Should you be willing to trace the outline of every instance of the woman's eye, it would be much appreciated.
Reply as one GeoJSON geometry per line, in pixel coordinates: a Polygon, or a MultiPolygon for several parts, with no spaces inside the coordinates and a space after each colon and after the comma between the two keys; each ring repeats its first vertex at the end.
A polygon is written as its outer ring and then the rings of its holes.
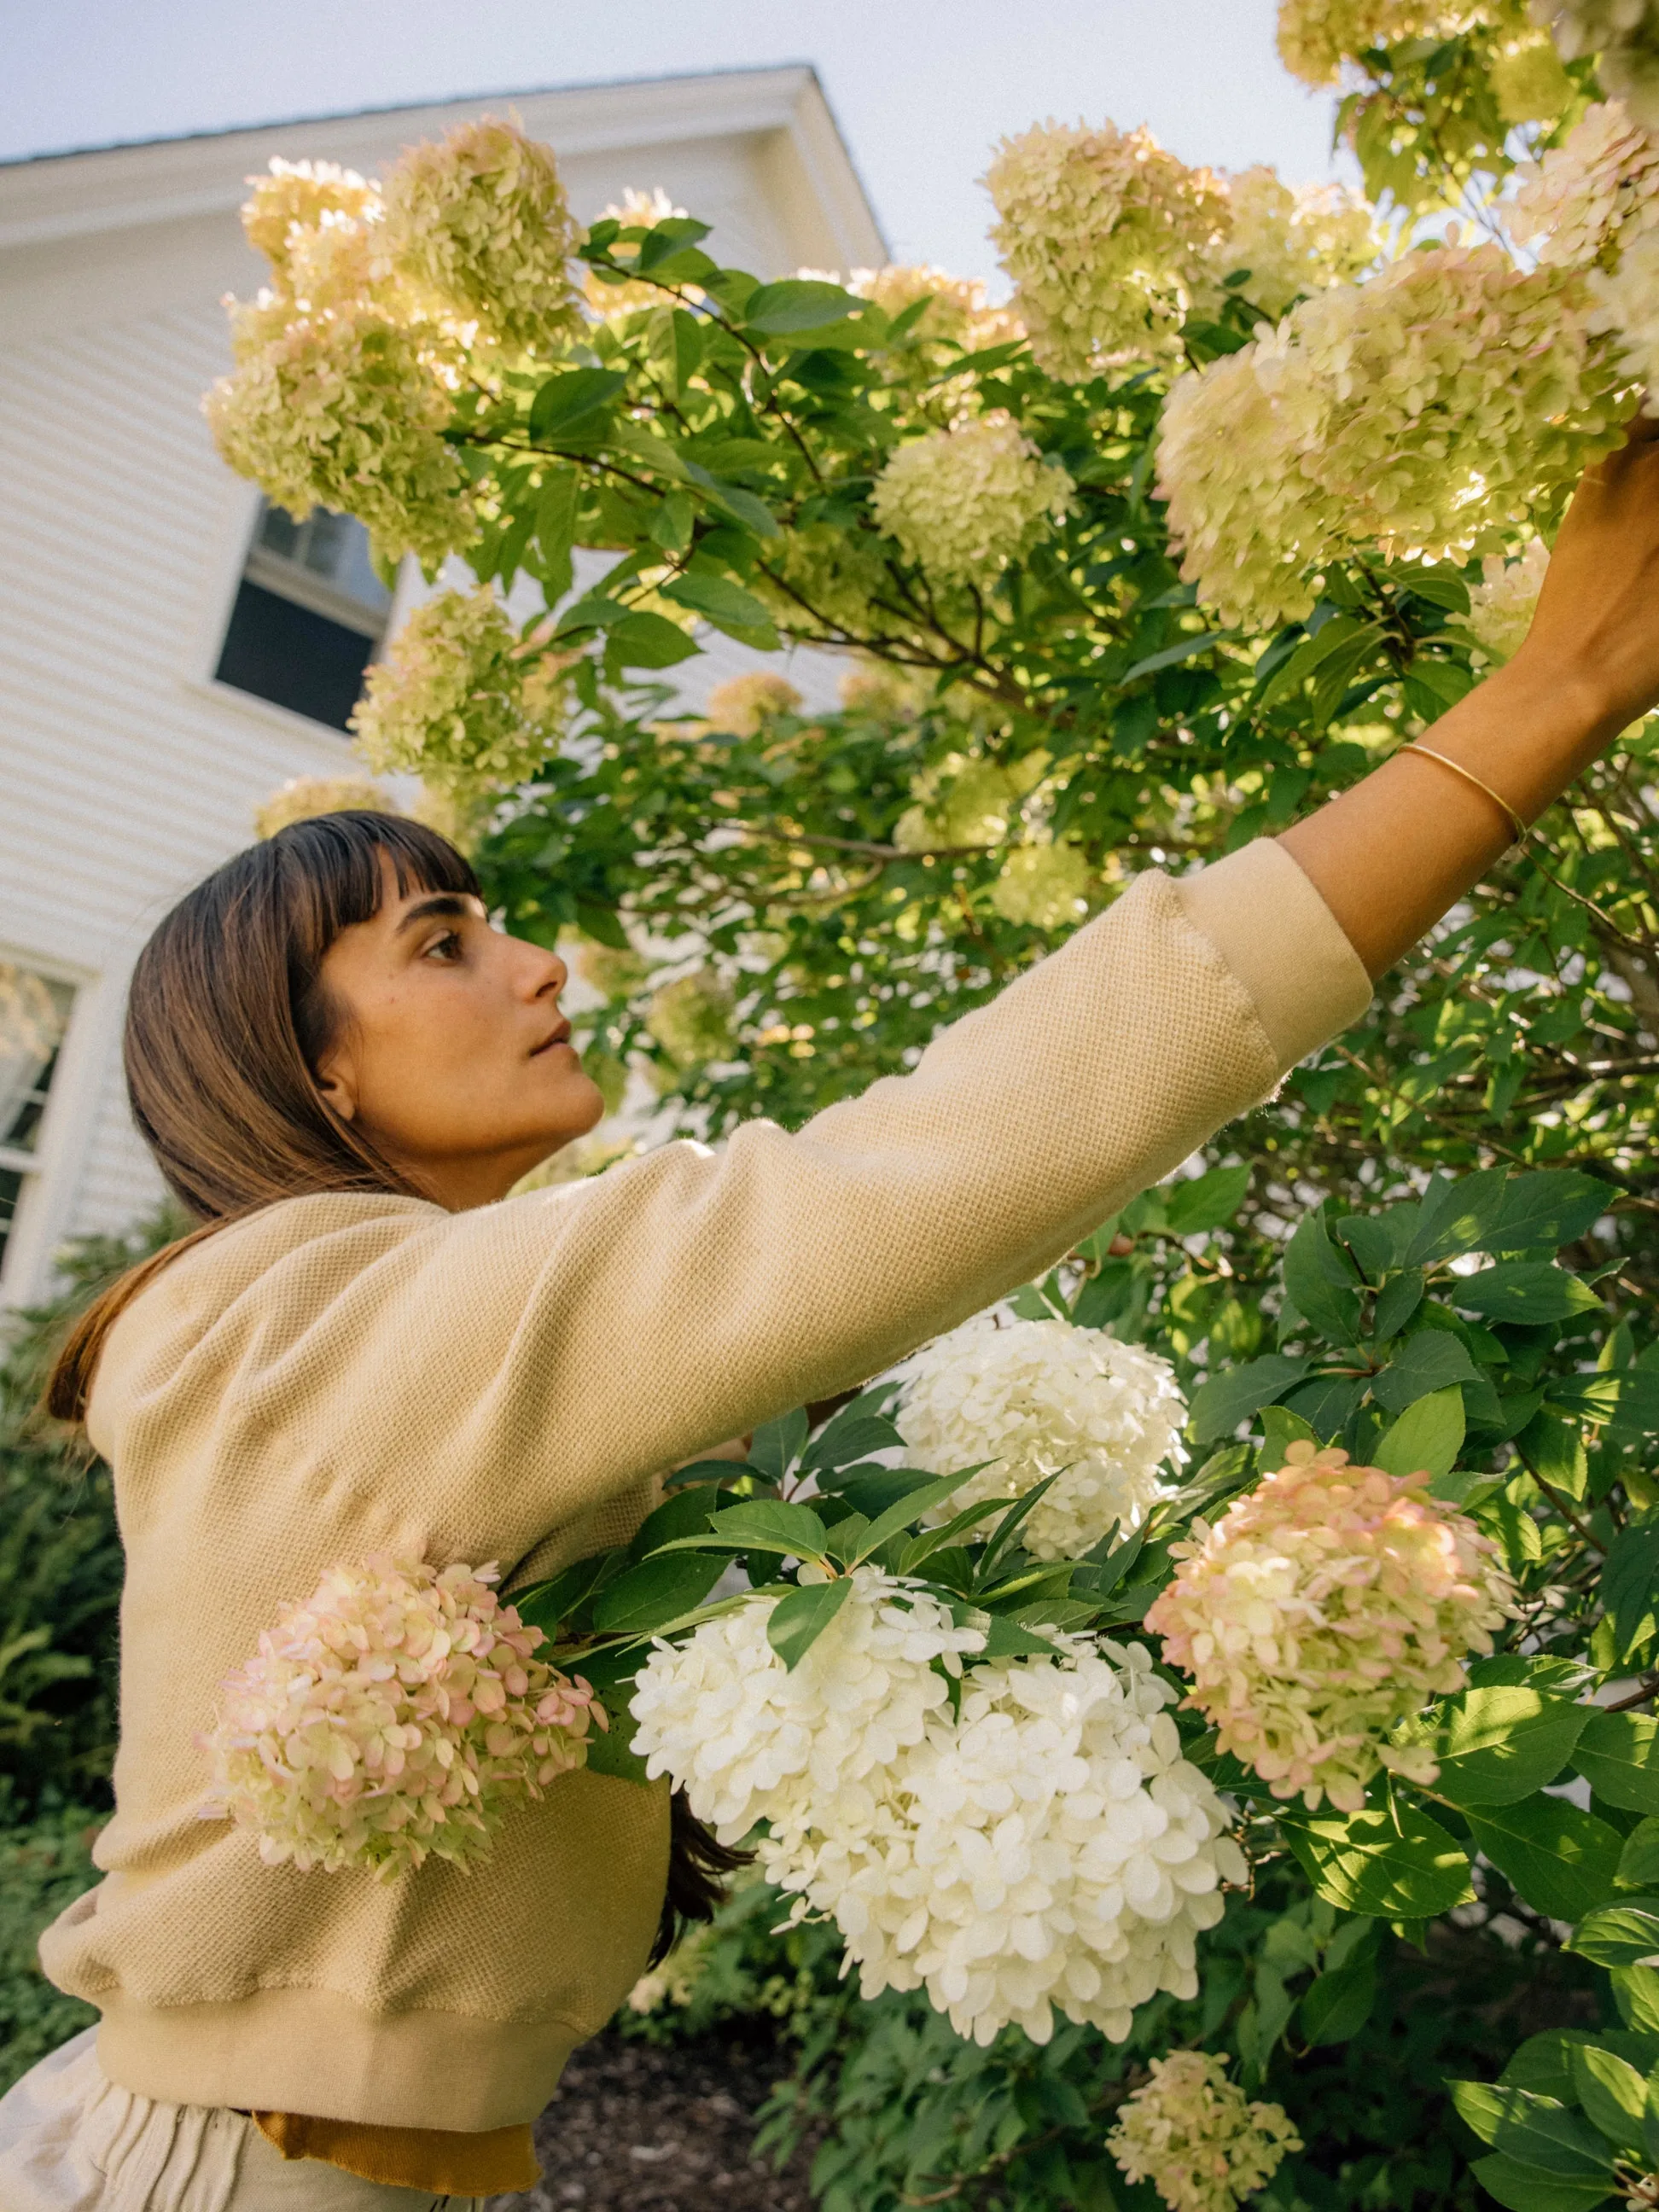
{"type": "Polygon", "coordinates": [[[424,957],[450,963],[459,958],[462,951],[462,940],[458,932],[447,931],[427,948],[424,957]]]}

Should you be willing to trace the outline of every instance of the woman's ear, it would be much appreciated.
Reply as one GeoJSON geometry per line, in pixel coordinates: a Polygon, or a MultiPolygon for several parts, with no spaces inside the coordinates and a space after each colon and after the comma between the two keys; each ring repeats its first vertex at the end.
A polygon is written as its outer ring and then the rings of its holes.
{"type": "Polygon", "coordinates": [[[349,1055],[337,1048],[319,1067],[315,1078],[318,1088],[328,1107],[341,1121],[349,1123],[356,1119],[356,1107],[353,1074],[349,1055]]]}

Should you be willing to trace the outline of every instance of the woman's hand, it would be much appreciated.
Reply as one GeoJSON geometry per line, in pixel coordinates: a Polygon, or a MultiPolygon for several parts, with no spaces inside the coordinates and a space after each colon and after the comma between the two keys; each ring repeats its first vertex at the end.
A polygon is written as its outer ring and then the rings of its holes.
{"type": "Polygon", "coordinates": [[[1514,831],[1506,810],[1531,823],[1630,722],[1659,701],[1659,422],[1641,420],[1623,447],[1586,473],[1559,533],[1531,631],[1517,654],[1433,725],[1424,743],[1467,770],[1467,776],[1407,744],[1364,781],[1285,832],[1280,841],[1315,884],[1373,977],[1393,965],[1510,845],[1514,831]]]}
{"type": "Polygon", "coordinates": [[[1641,416],[1632,423],[1626,445],[1586,472],[1556,539],[1531,629],[1511,665],[1535,685],[1560,681],[1605,696],[1603,719],[1615,732],[1659,704],[1659,419],[1641,416]]]}

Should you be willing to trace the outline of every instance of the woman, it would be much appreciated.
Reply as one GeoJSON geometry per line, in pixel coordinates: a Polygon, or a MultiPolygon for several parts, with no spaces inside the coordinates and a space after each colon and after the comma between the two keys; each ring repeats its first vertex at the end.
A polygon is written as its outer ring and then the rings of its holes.
{"type": "Polygon", "coordinates": [[[489,1862],[470,1877],[436,1859],[392,1881],[267,1866],[244,1830],[198,1817],[207,1778],[198,1741],[222,1680],[327,1567],[381,1551],[506,1566],[509,1584],[629,1534],[650,1502],[653,1474],[795,1404],[854,1384],[1043,1268],[1360,1012],[1381,975],[1613,737],[1659,697],[1659,449],[1647,424],[1580,487],[1523,650],[1436,726],[1431,757],[1401,757],[1288,832],[1176,883],[1152,874],[997,1000],[940,1034],[913,1073],[825,1111],[796,1135],[750,1123],[720,1153],[677,1143],[594,1180],[507,1200],[523,1171],[594,1124],[602,1109],[559,1012],[563,963],[491,929],[463,859],[416,825],[363,814],[295,824],[209,878],[156,931],[135,974],[126,1046],[133,1110],[166,1177],[204,1225],[105,1295],[64,1352],[52,1400],[112,1462],[127,1558],[116,1814],[98,1843],[104,1877],[42,1939],[46,1971],[103,2016],[0,2102],[3,2212],[425,2206],[530,2182],[529,2130],[574,2044],[600,2027],[643,1966],[663,1903],[670,1821],[663,1794],[579,1771],[508,1818],[489,1862]]]}

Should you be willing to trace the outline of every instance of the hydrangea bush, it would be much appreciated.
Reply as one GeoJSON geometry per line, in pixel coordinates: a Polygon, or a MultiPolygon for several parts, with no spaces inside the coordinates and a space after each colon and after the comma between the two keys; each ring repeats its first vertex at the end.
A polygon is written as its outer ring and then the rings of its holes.
{"type": "MultiPolygon", "coordinates": [[[[686,1471],[635,1545],[514,1601],[605,1706],[588,1763],[639,1778],[647,1753],[763,1851],[741,1940],[752,1965],[763,1899],[803,2053],[770,2138],[832,2112],[819,2182],[830,2212],[912,2202],[1097,2205],[1124,2184],[1106,2139],[1120,2125],[1150,2189],[1349,2206],[1471,2205],[1477,2185],[1516,2212],[1560,2212],[1645,2188],[1654,2162],[1629,2084],[1659,2061],[1655,1758],[1654,1209],[1659,870],[1648,732],[1636,729],[1380,993],[1371,1013],[1178,1180],[1138,1200],[1042,1282],[827,1421],[782,1416],[735,1462],[686,1471]],[[1249,2117],[1263,2093],[1308,2150],[1249,2117]]],[[[1108,903],[1139,869],[1208,861],[1351,783],[1520,646],[1575,472],[1624,433],[1659,340],[1654,144],[1641,94],[1644,9],[1285,3],[1280,47],[1309,82],[1332,88],[1364,197],[1188,167],[1133,127],[1039,125],[990,157],[1006,304],[930,266],[758,279],[719,261],[696,216],[641,190],[578,233],[546,155],[494,123],[371,180],[292,165],[257,186],[248,216],[271,283],[235,316],[236,368],[210,406],[224,452],[278,498],[360,514],[386,557],[464,558],[477,591],[439,593],[392,645],[360,718],[370,759],[444,784],[468,823],[491,907],[598,979],[580,1028],[613,1091],[642,1078],[677,1127],[710,1138],[757,1112],[792,1123],[890,1071],[1108,903]],[[660,680],[715,631],[754,659],[693,715],[660,680]],[[763,656],[804,642],[848,655],[840,709],[814,713],[763,656]]]]}

